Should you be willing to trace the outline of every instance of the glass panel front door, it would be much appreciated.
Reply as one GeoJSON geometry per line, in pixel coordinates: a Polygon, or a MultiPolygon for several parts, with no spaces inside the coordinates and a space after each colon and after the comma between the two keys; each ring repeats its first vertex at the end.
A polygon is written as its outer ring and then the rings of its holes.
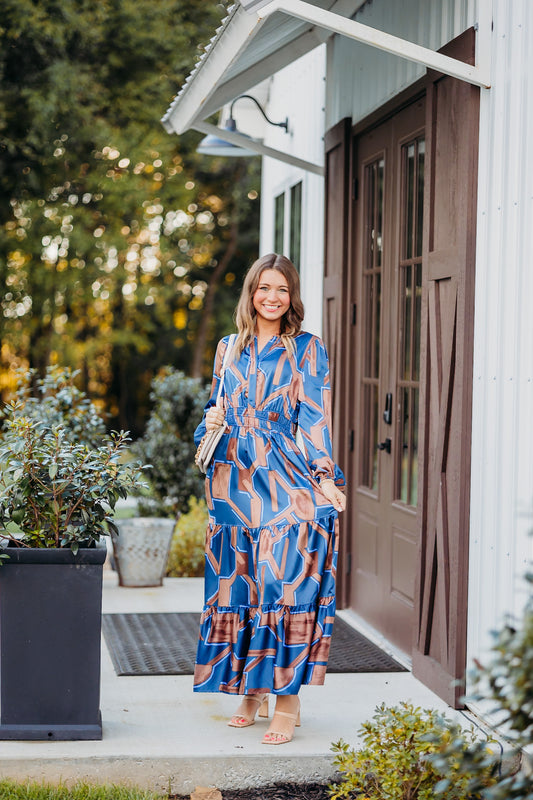
{"type": "Polygon", "coordinates": [[[423,272],[422,225],[424,209],[425,101],[421,99],[354,141],[359,192],[354,208],[353,274],[355,323],[352,328],[354,363],[353,441],[354,448],[350,486],[354,485],[351,528],[354,532],[353,559],[355,566],[350,585],[351,604],[358,613],[400,648],[411,651],[417,549],[419,537],[417,528],[419,387],[423,272]]]}

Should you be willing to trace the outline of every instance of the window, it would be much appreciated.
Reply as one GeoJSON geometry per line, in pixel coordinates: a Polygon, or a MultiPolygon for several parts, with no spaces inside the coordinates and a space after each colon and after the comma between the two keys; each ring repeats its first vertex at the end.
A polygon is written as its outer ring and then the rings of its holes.
{"type": "Polygon", "coordinates": [[[285,194],[283,193],[276,197],[274,202],[275,206],[274,219],[274,251],[279,254],[282,254],[284,250],[284,227],[285,205],[285,194]]]}
{"type": "Polygon", "coordinates": [[[288,255],[298,271],[300,270],[301,252],[302,208],[302,181],[289,187],[274,198],[274,249],[276,253],[288,255]]]}
{"type": "Polygon", "coordinates": [[[290,230],[289,257],[299,271],[300,268],[301,246],[301,230],[302,208],[302,183],[301,181],[290,189],[290,230]]]}

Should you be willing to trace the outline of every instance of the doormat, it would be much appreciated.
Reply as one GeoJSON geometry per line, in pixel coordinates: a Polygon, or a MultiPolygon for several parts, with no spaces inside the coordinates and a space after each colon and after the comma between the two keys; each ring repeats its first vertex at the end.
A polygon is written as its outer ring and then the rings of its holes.
{"type": "MultiPolygon", "coordinates": [[[[116,674],[120,676],[193,675],[200,620],[200,613],[131,613],[127,614],[103,614],[103,631],[105,640],[116,674]]],[[[404,672],[405,668],[377,646],[337,616],[335,621],[327,671],[331,673],[382,672],[404,672]]]]}

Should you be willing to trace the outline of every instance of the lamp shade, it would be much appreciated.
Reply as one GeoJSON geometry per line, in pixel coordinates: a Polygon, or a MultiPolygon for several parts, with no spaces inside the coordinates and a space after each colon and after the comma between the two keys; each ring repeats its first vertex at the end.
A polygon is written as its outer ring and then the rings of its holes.
{"type": "Polygon", "coordinates": [[[258,155],[256,152],[236,145],[226,141],[214,135],[209,134],[201,140],[196,150],[200,154],[215,156],[234,157],[246,157],[258,155]]]}
{"type": "MultiPolygon", "coordinates": [[[[201,140],[197,148],[197,153],[206,155],[230,157],[248,157],[258,155],[257,152],[240,146],[227,141],[213,134],[209,134],[201,140]]],[[[227,130],[232,132],[236,132],[236,122],[231,116],[227,121],[223,130],[227,130]]],[[[252,138],[246,134],[238,132],[240,136],[252,141],[252,138]]]]}

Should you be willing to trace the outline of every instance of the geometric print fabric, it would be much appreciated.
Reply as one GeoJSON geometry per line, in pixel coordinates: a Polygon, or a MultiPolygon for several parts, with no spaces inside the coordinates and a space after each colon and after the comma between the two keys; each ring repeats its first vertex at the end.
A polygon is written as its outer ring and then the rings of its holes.
{"type": "MultiPolygon", "coordinates": [[[[205,602],[202,616],[194,683],[194,691],[221,691],[236,694],[270,692],[276,694],[296,694],[302,684],[320,684],[324,681],[335,609],[335,580],[337,553],[337,513],[320,489],[320,478],[331,477],[341,487],[345,479],[331,455],[329,369],[325,347],[319,338],[304,332],[293,339],[295,351],[288,354],[279,337],[275,337],[258,353],[256,341],[226,367],[223,390],[228,429],[220,441],[206,476],[206,494],[210,515],[206,541],[205,602]],[[305,454],[297,445],[295,435],[297,426],[304,442],[305,454]]],[[[205,410],[214,404],[228,336],[217,347],[211,396],[205,410]]],[[[203,420],[194,435],[198,443],[206,430],[203,420]]]]}

